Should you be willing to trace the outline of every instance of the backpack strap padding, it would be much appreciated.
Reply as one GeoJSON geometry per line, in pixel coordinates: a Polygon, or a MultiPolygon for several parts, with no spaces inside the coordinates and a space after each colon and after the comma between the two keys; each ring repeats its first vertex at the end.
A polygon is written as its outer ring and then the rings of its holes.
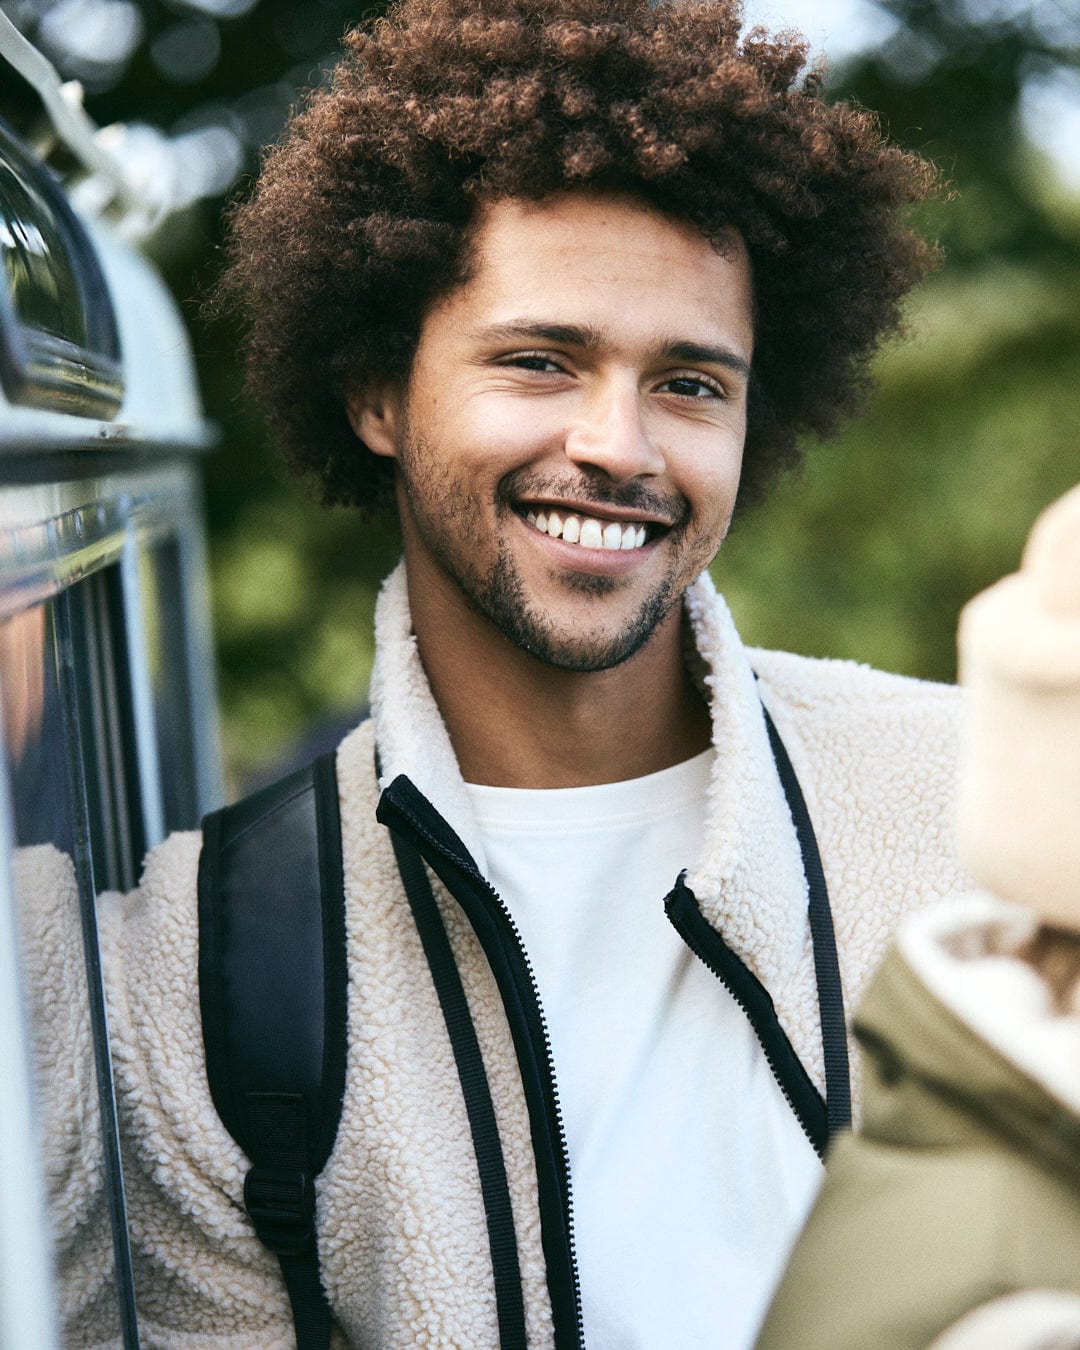
{"type": "Polygon", "coordinates": [[[208,1081],[218,1115],[253,1163],[245,1182],[245,1203],[260,1239],[279,1257],[293,1308],[298,1350],[316,1350],[329,1344],[330,1312],[319,1280],[315,1225],[314,1180],[331,1152],[340,1117],[347,1049],[347,967],[340,821],[333,753],[273,785],[205,818],[199,870],[200,996],[208,1081]]]}

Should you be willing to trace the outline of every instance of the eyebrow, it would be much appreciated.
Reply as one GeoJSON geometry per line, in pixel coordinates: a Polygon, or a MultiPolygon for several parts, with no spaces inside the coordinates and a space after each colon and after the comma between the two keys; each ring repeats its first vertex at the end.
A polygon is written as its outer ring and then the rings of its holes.
{"type": "MultiPolygon", "coordinates": [[[[588,351],[596,351],[604,345],[605,339],[601,330],[588,325],[519,321],[492,325],[478,331],[474,336],[482,341],[538,341],[578,347],[588,351]]],[[[745,378],[749,377],[751,370],[750,363],[737,353],[725,346],[673,338],[659,341],[655,347],[656,353],[664,358],[692,364],[715,364],[731,370],[745,378]]]]}

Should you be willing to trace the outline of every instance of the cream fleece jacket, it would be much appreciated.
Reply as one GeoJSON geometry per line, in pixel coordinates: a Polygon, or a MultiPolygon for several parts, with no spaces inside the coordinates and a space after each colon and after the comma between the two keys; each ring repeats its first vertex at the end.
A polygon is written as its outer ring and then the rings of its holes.
{"type": "MultiPolygon", "coordinates": [[[[447,734],[431,696],[412,635],[402,569],[385,584],[377,612],[371,719],[348,737],[338,751],[350,969],[348,1079],[337,1143],[318,1184],[321,1268],[343,1344],[373,1350],[431,1345],[481,1350],[498,1344],[485,1221],[468,1124],[445,1026],[385,830],[376,821],[375,743],[386,782],[404,772],[441,812],[483,866],[482,852],[447,734]]],[[[854,1004],[902,914],[966,885],[954,856],[952,825],[958,710],[957,691],[838,662],[743,649],[726,607],[706,576],[687,593],[686,608],[696,650],[694,662],[711,704],[717,764],[707,803],[708,835],[702,861],[688,881],[705,915],[771,991],[782,1025],[820,1090],[823,1070],[805,885],[794,827],[775,771],[759,705],[764,700],[789,750],[814,822],[830,891],[846,1000],[854,1004]]],[[[102,899],[101,925],[143,1343],[151,1350],[284,1350],[293,1344],[291,1319],[275,1260],[258,1245],[242,1208],[245,1157],[217,1119],[206,1084],[197,985],[196,877],[200,835],[176,834],[150,854],[137,892],[102,899]]],[[[456,901],[434,882],[487,1067],[508,1169],[531,1347],[551,1346],[552,1334],[529,1123],[505,1015],[490,968],[456,901]]]]}

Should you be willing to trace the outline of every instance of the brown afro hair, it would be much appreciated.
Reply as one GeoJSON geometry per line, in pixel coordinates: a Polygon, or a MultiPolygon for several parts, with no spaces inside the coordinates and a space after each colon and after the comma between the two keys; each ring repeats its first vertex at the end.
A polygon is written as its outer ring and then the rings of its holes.
{"type": "Polygon", "coordinates": [[[927,162],[886,142],[873,115],[844,103],[826,104],[816,74],[802,78],[807,46],[795,35],[752,30],[740,39],[741,6],[734,0],[404,0],[386,18],[350,32],[329,88],[315,92],[268,155],[252,196],[233,209],[219,300],[246,322],[249,389],[267,411],[288,461],[324,501],[374,509],[382,500],[392,464],[366,451],[345,415],[345,392],[373,380],[406,378],[427,307],[467,275],[469,231],[478,203],[508,196],[538,199],[576,185],[627,192],[695,226],[718,245],[733,227],[743,236],[751,260],[755,306],[755,350],[740,505],[758,496],[780,468],[797,462],[800,433],[830,434],[860,404],[872,353],[899,322],[899,300],[936,261],[936,252],[904,226],[904,208],[932,194],[937,176],[927,162]]]}

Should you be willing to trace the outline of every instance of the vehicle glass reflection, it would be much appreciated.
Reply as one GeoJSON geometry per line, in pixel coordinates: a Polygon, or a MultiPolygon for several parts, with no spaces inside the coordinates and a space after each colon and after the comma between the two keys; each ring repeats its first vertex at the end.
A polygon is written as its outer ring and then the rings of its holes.
{"type": "Polygon", "coordinates": [[[122,1345],[120,1302],[117,1291],[113,1242],[105,1192],[105,1159],[94,1046],[95,1032],[87,970],[76,841],[83,830],[84,806],[73,799],[57,669],[53,603],[33,607],[0,623],[0,702],[15,833],[11,873],[34,1070],[37,1117],[54,1258],[54,1275],[65,1347],[122,1345]]]}
{"type": "Polygon", "coordinates": [[[29,328],[72,343],[81,348],[91,346],[82,299],[83,289],[78,283],[68,249],[50,207],[29,181],[18,176],[0,159],[0,253],[8,289],[18,321],[29,328]]]}
{"type": "Polygon", "coordinates": [[[200,814],[192,751],[194,713],[189,669],[188,636],[185,625],[183,582],[179,545],[172,540],[142,551],[139,558],[138,583],[157,758],[161,797],[162,835],[177,829],[191,829],[198,824],[200,814]]]}

